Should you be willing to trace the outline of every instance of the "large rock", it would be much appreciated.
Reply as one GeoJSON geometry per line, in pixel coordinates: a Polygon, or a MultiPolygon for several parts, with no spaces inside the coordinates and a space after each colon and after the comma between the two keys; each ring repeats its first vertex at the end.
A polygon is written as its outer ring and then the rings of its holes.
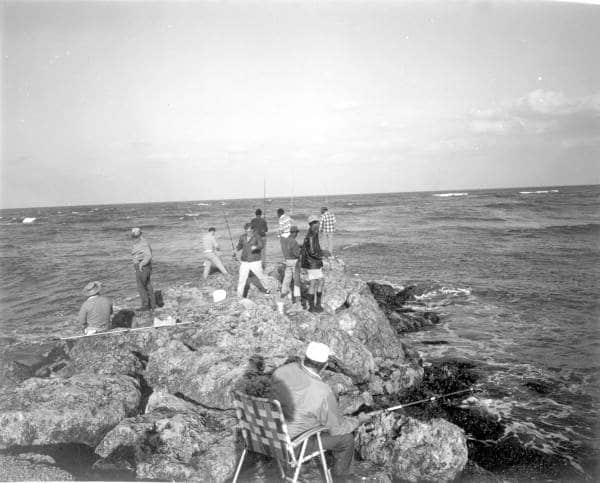
{"type": "Polygon", "coordinates": [[[413,418],[388,413],[375,417],[374,430],[370,431],[363,426],[359,428],[356,438],[361,457],[389,468],[394,477],[413,482],[427,481],[434,482],[445,482],[453,480],[464,468],[468,459],[466,437],[463,430],[443,419],[433,419],[427,423],[413,418]]]}
{"type": "Polygon", "coordinates": [[[137,412],[141,396],[138,382],[127,376],[93,376],[81,374],[68,379],[58,378],[30,378],[19,385],[5,390],[0,395],[0,449],[15,446],[47,445],[61,443],[78,443],[94,446],[100,441],[106,432],[116,425],[120,420],[137,412]]]}
{"type": "Polygon", "coordinates": [[[136,469],[137,478],[146,480],[209,481],[222,482],[233,476],[238,456],[237,434],[232,430],[236,425],[235,414],[203,410],[194,405],[161,391],[152,395],[148,402],[148,413],[124,420],[104,437],[96,449],[96,453],[107,460],[127,459],[136,469]]]}

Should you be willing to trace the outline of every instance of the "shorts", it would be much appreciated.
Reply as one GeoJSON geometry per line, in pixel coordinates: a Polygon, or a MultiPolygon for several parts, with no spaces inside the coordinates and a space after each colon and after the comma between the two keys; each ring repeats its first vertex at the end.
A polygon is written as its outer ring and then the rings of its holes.
{"type": "Polygon", "coordinates": [[[323,272],[321,268],[317,269],[307,269],[307,272],[308,280],[317,280],[323,278],[324,278],[323,272]]]}

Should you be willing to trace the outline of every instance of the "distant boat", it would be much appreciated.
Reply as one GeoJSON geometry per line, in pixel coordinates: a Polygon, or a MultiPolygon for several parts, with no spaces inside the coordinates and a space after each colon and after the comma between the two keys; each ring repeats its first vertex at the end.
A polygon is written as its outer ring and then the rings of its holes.
{"type": "Polygon", "coordinates": [[[23,224],[31,224],[37,219],[34,217],[25,217],[22,221],[23,224]]]}

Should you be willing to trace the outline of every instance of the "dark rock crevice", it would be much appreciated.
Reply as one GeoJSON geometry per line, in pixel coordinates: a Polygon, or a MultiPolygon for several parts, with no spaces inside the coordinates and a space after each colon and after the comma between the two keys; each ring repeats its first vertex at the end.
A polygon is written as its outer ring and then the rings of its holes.
{"type": "Polygon", "coordinates": [[[54,460],[55,466],[71,474],[76,480],[83,481],[133,481],[135,478],[135,474],[128,471],[104,471],[93,466],[100,458],[96,455],[93,448],[87,445],[72,443],[66,443],[64,444],[21,446],[13,446],[8,450],[0,451],[0,454],[16,456],[26,453],[30,453],[48,456],[54,460]]]}

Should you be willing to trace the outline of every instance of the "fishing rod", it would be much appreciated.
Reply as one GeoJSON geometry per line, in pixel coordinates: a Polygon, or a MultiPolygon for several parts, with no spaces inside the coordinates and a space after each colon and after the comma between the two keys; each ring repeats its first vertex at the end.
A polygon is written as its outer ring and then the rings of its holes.
{"type": "Polygon", "coordinates": [[[98,336],[107,335],[119,335],[130,332],[150,329],[154,329],[166,327],[178,327],[184,325],[189,325],[195,322],[191,321],[189,322],[183,322],[177,323],[173,325],[165,325],[151,326],[141,327],[119,330],[114,330],[103,332],[96,333],[64,337],[58,338],[61,340],[70,340],[82,338],[98,336]]]}
{"type": "Polygon", "coordinates": [[[441,395],[438,395],[404,404],[402,404],[374,411],[367,413],[369,415],[374,415],[382,413],[389,412],[424,403],[425,402],[431,402],[447,397],[451,396],[465,393],[469,392],[473,393],[476,389],[474,387],[470,387],[470,388],[441,395]]]}
{"type": "Polygon", "coordinates": [[[232,247],[232,255],[233,259],[237,261],[237,258],[234,244],[230,228],[230,225],[229,225],[227,216],[224,210],[223,209],[223,214],[225,219],[232,247]]]}

